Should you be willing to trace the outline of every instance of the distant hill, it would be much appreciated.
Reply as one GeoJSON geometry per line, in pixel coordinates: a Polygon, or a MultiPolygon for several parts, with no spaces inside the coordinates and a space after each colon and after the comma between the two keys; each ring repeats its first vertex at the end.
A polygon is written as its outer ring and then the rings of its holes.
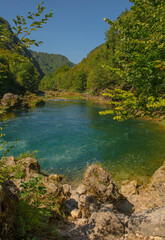
{"type": "Polygon", "coordinates": [[[53,72],[58,68],[63,66],[64,65],[68,65],[69,67],[73,67],[75,64],[69,61],[65,56],[58,54],[50,54],[42,52],[37,52],[30,50],[30,51],[33,56],[37,61],[39,63],[40,67],[42,70],[44,74],[48,74],[53,72]]]}

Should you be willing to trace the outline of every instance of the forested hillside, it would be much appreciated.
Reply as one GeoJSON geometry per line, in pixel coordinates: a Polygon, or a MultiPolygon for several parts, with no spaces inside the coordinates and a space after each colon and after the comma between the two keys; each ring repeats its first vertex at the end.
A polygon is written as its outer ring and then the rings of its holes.
{"type": "Polygon", "coordinates": [[[33,56],[37,61],[39,63],[40,67],[42,70],[44,74],[48,74],[55,71],[58,68],[63,66],[64,65],[68,65],[69,67],[73,67],[74,65],[73,63],[68,60],[65,56],[58,54],[50,54],[42,52],[37,52],[30,50],[30,51],[33,56]]]}
{"type": "Polygon", "coordinates": [[[1,68],[0,75],[0,93],[2,94],[6,92],[18,93],[22,93],[28,90],[33,92],[37,91],[40,80],[44,75],[38,63],[29,51],[28,49],[20,45],[19,47],[20,40],[14,35],[10,26],[8,22],[4,19],[0,17],[0,70],[1,68]]]}
{"type": "Polygon", "coordinates": [[[110,76],[106,75],[107,70],[102,68],[102,64],[105,64],[108,60],[107,48],[105,44],[103,44],[90,52],[87,57],[88,58],[83,59],[80,64],[73,66],[75,67],[69,68],[68,66],[64,66],[61,68],[59,68],[54,72],[48,75],[44,76],[44,78],[42,79],[40,87],[44,90],[48,90],[63,89],[71,91],[80,92],[89,91],[92,93],[100,92],[101,89],[104,89],[109,86],[109,80],[110,76]]]}
{"type": "Polygon", "coordinates": [[[154,1],[148,0],[143,1],[139,0],[131,0],[134,4],[130,11],[125,11],[120,15],[114,23],[108,19],[104,19],[110,26],[109,30],[106,34],[106,42],[91,52],[81,63],[70,69],[59,69],[52,74],[44,77],[41,82],[41,89],[62,89],[79,92],[88,92],[94,94],[98,94],[107,88],[111,90],[107,93],[116,111],[106,112],[117,114],[119,120],[123,115],[125,119],[134,116],[142,116],[146,114],[153,115],[158,113],[164,114],[165,102],[165,29],[165,1],[159,0],[154,1]],[[119,99],[122,103],[120,106],[119,99]]]}

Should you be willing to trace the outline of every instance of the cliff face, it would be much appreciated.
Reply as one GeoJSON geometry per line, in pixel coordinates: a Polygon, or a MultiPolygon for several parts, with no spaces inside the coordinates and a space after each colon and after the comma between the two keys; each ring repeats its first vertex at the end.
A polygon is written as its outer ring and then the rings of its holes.
{"type": "MultiPolygon", "coordinates": [[[[13,45],[18,45],[20,42],[19,38],[13,34],[13,32],[8,22],[4,18],[0,17],[0,44],[1,44],[0,48],[3,47],[7,48],[9,50],[13,50],[13,45]],[[5,34],[1,31],[4,29],[5,30],[5,34]]],[[[33,63],[37,70],[40,75],[40,80],[44,75],[44,74],[37,61],[33,56],[30,51],[26,48],[25,47],[21,47],[19,53],[25,57],[27,57],[33,63]]]]}

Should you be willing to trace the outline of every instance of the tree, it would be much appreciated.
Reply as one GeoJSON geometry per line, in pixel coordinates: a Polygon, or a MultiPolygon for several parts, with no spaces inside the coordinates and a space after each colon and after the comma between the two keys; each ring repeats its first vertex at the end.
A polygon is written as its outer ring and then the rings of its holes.
{"type": "Polygon", "coordinates": [[[73,87],[74,91],[79,92],[80,92],[80,93],[85,91],[86,90],[87,78],[86,73],[82,70],[81,69],[78,73],[77,71],[74,79],[73,82],[73,87]]]}
{"type": "Polygon", "coordinates": [[[38,90],[38,86],[40,81],[39,78],[39,74],[33,64],[29,61],[25,61],[21,63],[13,66],[11,68],[11,72],[15,75],[16,79],[16,82],[26,91],[32,92],[36,92],[38,90]]]}
{"type": "Polygon", "coordinates": [[[26,90],[33,91],[37,91],[40,77],[36,69],[37,65],[33,59],[31,53],[26,49],[32,45],[38,46],[42,43],[41,41],[37,42],[37,41],[29,38],[32,31],[36,31],[38,28],[42,28],[42,25],[47,22],[48,18],[52,17],[53,14],[52,11],[48,14],[45,14],[44,17],[41,17],[45,9],[43,2],[38,5],[36,14],[32,11],[28,12],[27,19],[32,22],[28,25],[27,20],[22,16],[17,15],[16,19],[13,19],[15,26],[11,29],[7,21],[0,17],[0,56],[1,54],[0,60],[0,64],[1,68],[0,73],[0,85],[3,86],[0,90],[2,94],[9,91],[12,92],[19,92],[19,90],[25,92],[26,90]]]}
{"type": "Polygon", "coordinates": [[[109,48],[113,49],[115,61],[114,65],[105,66],[112,72],[114,72],[122,78],[124,79],[124,88],[122,92],[120,89],[109,92],[105,95],[108,95],[115,110],[108,112],[116,114],[118,119],[126,119],[132,117],[140,117],[146,115],[153,117],[159,116],[165,114],[165,46],[164,42],[165,30],[165,24],[163,20],[165,15],[165,2],[160,0],[147,0],[143,1],[139,0],[131,0],[134,4],[130,11],[125,14],[121,15],[115,23],[107,19],[105,20],[111,27],[109,33],[110,38],[108,39],[108,43],[109,48]],[[114,35],[117,35],[118,41],[114,44],[114,35]],[[116,102],[116,98],[121,100],[116,102]]]}
{"type": "MultiPolygon", "coordinates": [[[[31,24],[28,27],[27,20],[22,16],[18,15],[17,14],[16,19],[13,19],[15,26],[11,28],[15,31],[14,35],[21,38],[20,39],[19,45],[28,48],[32,45],[38,46],[43,43],[42,42],[42,41],[37,42],[36,40],[28,38],[32,31],[36,31],[38,28],[42,28],[43,27],[42,25],[46,23],[48,20],[48,18],[52,17],[53,13],[51,10],[49,14],[45,14],[43,18],[40,18],[44,11],[46,9],[43,6],[44,1],[42,1],[37,7],[37,12],[35,13],[32,11],[28,12],[27,19],[30,20],[31,20],[31,24]],[[40,19],[38,20],[39,17],[40,19]]],[[[18,48],[18,46],[15,47],[18,48]]]]}

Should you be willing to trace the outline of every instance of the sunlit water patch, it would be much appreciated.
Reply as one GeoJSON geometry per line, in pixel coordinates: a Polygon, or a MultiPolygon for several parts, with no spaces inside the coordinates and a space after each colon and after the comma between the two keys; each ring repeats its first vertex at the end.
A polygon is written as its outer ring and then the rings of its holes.
{"type": "Polygon", "coordinates": [[[165,129],[157,123],[145,120],[131,120],[120,122],[112,120],[112,116],[100,116],[99,113],[104,107],[94,103],[83,101],[48,101],[44,107],[32,109],[27,111],[16,111],[15,118],[7,119],[7,126],[5,130],[6,135],[5,140],[9,142],[8,147],[18,139],[13,150],[8,154],[16,156],[23,152],[38,150],[41,168],[50,173],[57,173],[64,174],[72,179],[81,178],[84,170],[90,164],[98,161],[108,170],[112,173],[113,177],[118,180],[123,180],[131,176],[144,176],[151,175],[162,163],[165,156],[165,129]]]}

